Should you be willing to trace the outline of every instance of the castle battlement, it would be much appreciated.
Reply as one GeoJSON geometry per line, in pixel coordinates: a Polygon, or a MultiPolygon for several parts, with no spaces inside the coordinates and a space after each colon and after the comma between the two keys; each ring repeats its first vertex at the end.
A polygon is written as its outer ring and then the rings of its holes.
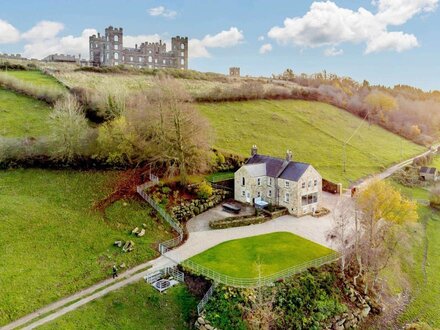
{"type": "Polygon", "coordinates": [[[123,27],[116,28],[110,26],[105,29],[105,35],[97,34],[89,37],[90,62],[95,66],[107,66],[126,65],[141,68],[169,68],[188,69],[188,37],[183,37],[177,36],[171,38],[171,50],[167,50],[166,44],[161,40],[158,42],[150,42],[146,41],[132,48],[123,47],[123,27]]]}

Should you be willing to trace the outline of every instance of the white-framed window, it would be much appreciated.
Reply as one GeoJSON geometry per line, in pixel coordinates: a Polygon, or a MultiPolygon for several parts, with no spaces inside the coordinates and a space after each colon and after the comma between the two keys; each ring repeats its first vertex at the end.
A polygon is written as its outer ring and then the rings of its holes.
{"type": "Polygon", "coordinates": [[[268,186],[272,186],[272,179],[270,176],[268,179],[268,186]]]}
{"type": "Polygon", "coordinates": [[[287,204],[290,200],[290,194],[289,193],[285,193],[285,197],[284,200],[287,204]]]}
{"type": "Polygon", "coordinates": [[[185,53],[183,52],[181,52],[181,56],[184,57],[185,53]]]}
{"type": "Polygon", "coordinates": [[[245,177],[242,177],[242,186],[245,186],[245,177]]]}
{"type": "Polygon", "coordinates": [[[152,56],[148,56],[148,62],[152,62],[152,56]]]}
{"type": "Polygon", "coordinates": [[[142,62],[142,57],[139,57],[138,60],[140,62],[142,62]]]}
{"type": "Polygon", "coordinates": [[[318,181],[316,178],[314,181],[314,186],[317,186],[318,182],[318,181]]]}
{"type": "Polygon", "coordinates": [[[304,190],[305,186],[305,182],[302,182],[302,187],[304,190]]]}
{"type": "Polygon", "coordinates": [[[130,56],[130,61],[133,62],[133,56],[130,56]]]}
{"type": "Polygon", "coordinates": [[[308,187],[310,188],[312,184],[312,180],[309,180],[308,183],[308,187]]]}
{"type": "Polygon", "coordinates": [[[183,44],[181,44],[181,48],[182,50],[185,49],[185,45],[183,44]]]}
{"type": "Polygon", "coordinates": [[[261,186],[261,178],[257,178],[257,185],[260,186],[261,186]]]}
{"type": "Polygon", "coordinates": [[[285,183],[285,187],[288,188],[290,187],[290,182],[286,180],[285,183]]]}
{"type": "Polygon", "coordinates": [[[114,47],[115,50],[119,50],[119,45],[117,44],[115,44],[114,47]]]}
{"type": "Polygon", "coordinates": [[[166,60],[164,58],[163,63],[164,64],[166,64],[166,60]]]}
{"type": "Polygon", "coordinates": [[[114,36],[114,41],[117,42],[119,41],[119,36],[117,35],[114,36]]]}
{"type": "Polygon", "coordinates": [[[106,59],[109,60],[110,56],[110,54],[108,53],[106,53],[106,59]]]}
{"type": "Polygon", "coordinates": [[[185,64],[185,60],[183,59],[181,59],[180,64],[183,65],[185,64]]]}
{"type": "Polygon", "coordinates": [[[268,194],[267,192],[268,197],[272,197],[272,190],[268,190],[268,194]]]}
{"type": "Polygon", "coordinates": [[[119,53],[114,53],[114,59],[117,60],[119,59],[119,53]]]}
{"type": "Polygon", "coordinates": [[[155,59],[155,63],[157,64],[158,63],[158,59],[155,59]]]}
{"type": "Polygon", "coordinates": [[[116,61],[115,60],[114,65],[118,66],[116,65],[119,65],[118,61],[116,61]]]}

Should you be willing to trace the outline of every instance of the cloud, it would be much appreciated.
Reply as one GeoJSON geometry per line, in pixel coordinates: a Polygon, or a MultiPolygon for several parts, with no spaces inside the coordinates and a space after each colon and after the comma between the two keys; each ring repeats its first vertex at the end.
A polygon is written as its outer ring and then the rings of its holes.
{"type": "Polygon", "coordinates": [[[176,11],[167,9],[163,6],[159,6],[157,7],[156,7],[148,9],[148,12],[150,16],[158,16],[167,18],[172,19],[176,17],[177,13],[176,11]]]}
{"type": "Polygon", "coordinates": [[[212,36],[208,34],[202,39],[189,39],[189,56],[192,58],[209,57],[211,56],[207,48],[223,48],[232,47],[240,43],[244,40],[243,32],[239,30],[235,27],[232,27],[228,30],[224,30],[217,34],[212,36]]]}
{"type": "Polygon", "coordinates": [[[283,26],[276,26],[270,29],[268,36],[283,45],[292,44],[303,48],[326,47],[336,47],[343,43],[366,44],[365,54],[389,50],[401,52],[418,46],[417,38],[413,34],[409,34],[398,31],[389,33],[388,27],[402,25],[415,16],[421,13],[431,12],[437,9],[438,0],[378,0],[373,2],[377,10],[376,14],[361,7],[355,11],[337,6],[333,1],[320,2],[313,2],[308,12],[303,17],[285,18],[283,26]]]}
{"type": "Polygon", "coordinates": [[[263,44],[260,48],[259,53],[261,54],[265,54],[272,51],[272,45],[269,43],[265,43],[267,44],[263,44]]]}
{"type": "Polygon", "coordinates": [[[265,39],[266,38],[262,35],[258,37],[258,41],[264,41],[265,39]]]}
{"type": "Polygon", "coordinates": [[[332,56],[338,56],[343,54],[344,53],[343,49],[338,49],[335,47],[331,47],[326,49],[325,48],[324,55],[329,57],[332,56]]]}
{"type": "Polygon", "coordinates": [[[62,23],[50,21],[42,21],[38,23],[28,31],[22,34],[21,38],[28,40],[43,40],[52,39],[56,36],[64,29],[64,25],[62,23]]]}
{"type": "Polygon", "coordinates": [[[48,55],[57,53],[60,54],[65,54],[76,55],[81,54],[82,58],[88,59],[89,55],[89,36],[97,33],[96,29],[84,29],[81,35],[77,37],[70,35],[62,37],[55,35],[53,37],[44,39],[34,40],[27,44],[25,44],[23,53],[24,57],[35,58],[42,59],[48,55]]]}
{"type": "Polygon", "coordinates": [[[19,41],[20,37],[20,33],[19,32],[16,28],[6,21],[0,19],[0,44],[14,43],[15,42],[19,41]]]}

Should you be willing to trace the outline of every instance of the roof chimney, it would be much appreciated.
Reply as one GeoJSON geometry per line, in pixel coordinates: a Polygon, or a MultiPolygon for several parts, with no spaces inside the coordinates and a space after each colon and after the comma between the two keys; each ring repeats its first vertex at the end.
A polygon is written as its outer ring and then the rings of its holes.
{"type": "Polygon", "coordinates": [[[258,150],[256,145],[253,145],[251,149],[251,156],[257,155],[258,150]]]}
{"type": "Polygon", "coordinates": [[[287,150],[286,153],[286,161],[290,162],[291,160],[292,162],[292,157],[293,155],[291,150],[287,150]]]}

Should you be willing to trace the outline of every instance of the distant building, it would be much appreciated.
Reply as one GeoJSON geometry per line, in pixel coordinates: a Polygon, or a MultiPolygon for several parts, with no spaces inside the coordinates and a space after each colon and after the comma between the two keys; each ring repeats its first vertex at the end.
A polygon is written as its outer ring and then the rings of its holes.
{"type": "Polygon", "coordinates": [[[438,179],[438,170],[434,167],[426,167],[424,166],[420,168],[419,173],[420,179],[426,181],[437,181],[438,179]]]}
{"type": "Polygon", "coordinates": [[[188,69],[188,38],[178,36],[171,38],[171,50],[166,50],[166,44],[161,41],[153,43],[145,42],[132,48],[123,47],[123,29],[110,27],[105,29],[105,35],[93,35],[89,37],[90,61],[93,66],[115,66],[123,64],[133,67],[144,68],[165,68],[188,69]]]}
{"type": "Polygon", "coordinates": [[[229,70],[229,75],[231,76],[240,77],[240,68],[238,67],[230,67],[229,70]]]}
{"type": "Polygon", "coordinates": [[[53,55],[49,55],[44,58],[43,61],[48,62],[54,62],[73,63],[78,63],[80,62],[80,58],[78,57],[77,59],[76,57],[72,55],[56,54],[51,54],[53,55]]]}
{"type": "Polygon", "coordinates": [[[22,54],[9,54],[3,53],[5,54],[0,54],[0,58],[3,59],[12,59],[23,60],[27,60],[27,58],[24,58],[20,55],[22,54]]]}
{"type": "Polygon", "coordinates": [[[251,148],[251,156],[245,164],[235,172],[234,176],[235,184],[234,199],[243,203],[248,203],[252,205],[264,205],[271,204],[286,207],[291,215],[299,216],[313,213],[320,208],[322,189],[322,177],[312,165],[305,163],[292,161],[292,151],[287,151],[285,159],[277,158],[258,154],[256,145],[251,148]]]}

